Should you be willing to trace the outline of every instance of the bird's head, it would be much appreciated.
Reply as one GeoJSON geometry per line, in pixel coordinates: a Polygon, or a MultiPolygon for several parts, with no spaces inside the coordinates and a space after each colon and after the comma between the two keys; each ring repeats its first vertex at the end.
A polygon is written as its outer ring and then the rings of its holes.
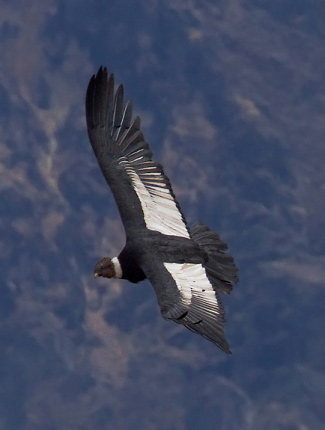
{"type": "Polygon", "coordinates": [[[114,265],[112,261],[109,257],[104,257],[103,259],[98,262],[95,266],[94,271],[94,276],[95,278],[99,277],[103,277],[110,278],[115,277],[115,269],[114,265]]]}

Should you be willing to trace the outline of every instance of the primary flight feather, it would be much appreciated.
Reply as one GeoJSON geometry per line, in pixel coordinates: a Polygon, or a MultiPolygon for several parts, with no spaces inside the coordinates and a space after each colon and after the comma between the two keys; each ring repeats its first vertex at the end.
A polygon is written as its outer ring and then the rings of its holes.
{"type": "Polygon", "coordinates": [[[230,293],[233,284],[237,282],[237,268],[232,257],[226,253],[227,246],[218,235],[200,222],[188,227],[171,187],[170,181],[164,173],[161,165],[153,161],[149,146],[145,141],[140,127],[141,123],[139,117],[132,118],[132,102],[123,103],[124,90],[121,84],[115,92],[114,75],[108,75],[107,69],[101,67],[89,82],[86,98],[86,115],[89,138],[100,167],[104,176],[114,195],[126,233],[126,244],[119,256],[114,258],[104,257],[95,267],[94,276],[123,278],[135,283],[147,278],[154,287],[163,318],[174,320],[213,342],[227,353],[231,353],[224,335],[223,326],[225,320],[223,307],[219,297],[219,292],[230,293]]]}

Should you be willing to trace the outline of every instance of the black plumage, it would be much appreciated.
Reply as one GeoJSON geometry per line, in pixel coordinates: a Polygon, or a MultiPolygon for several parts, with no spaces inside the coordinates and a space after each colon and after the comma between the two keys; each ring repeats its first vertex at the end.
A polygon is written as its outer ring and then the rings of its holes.
{"type": "Polygon", "coordinates": [[[132,101],[127,102],[124,106],[123,98],[124,90],[121,84],[115,92],[113,75],[108,76],[106,68],[100,68],[97,74],[91,78],[86,95],[86,113],[88,132],[91,143],[102,172],[114,195],[126,233],[126,244],[119,256],[112,259],[106,257],[95,266],[95,276],[116,277],[127,279],[132,282],[138,282],[146,278],[151,282],[156,292],[162,316],[181,324],[213,342],[226,352],[230,353],[229,346],[223,334],[224,311],[218,292],[229,293],[237,279],[237,270],[233,258],[226,252],[227,246],[218,235],[201,223],[196,223],[189,229],[172,190],[171,185],[160,164],[154,162],[149,147],[142,135],[140,117],[132,118],[132,101]]]}

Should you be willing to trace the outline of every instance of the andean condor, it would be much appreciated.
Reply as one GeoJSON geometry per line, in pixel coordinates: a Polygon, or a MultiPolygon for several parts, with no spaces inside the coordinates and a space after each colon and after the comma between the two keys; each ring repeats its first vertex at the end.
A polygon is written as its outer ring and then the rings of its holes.
{"type": "Polygon", "coordinates": [[[154,287],[163,317],[174,321],[203,336],[214,343],[224,351],[230,353],[229,345],[224,336],[223,325],[225,321],[224,311],[218,292],[230,293],[233,284],[237,282],[237,268],[232,257],[225,253],[227,246],[218,235],[203,224],[198,222],[189,227],[174,196],[169,179],[164,173],[161,165],[153,161],[152,154],[140,128],[140,117],[132,118],[132,102],[123,103],[123,85],[119,86],[115,93],[113,73],[109,76],[106,68],[101,67],[96,75],[91,78],[86,95],[86,115],[89,138],[103,174],[114,195],[126,233],[126,244],[119,256],[111,259],[107,256],[95,265],[94,277],[121,278],[136,283],[147,278],[154,287]]]}

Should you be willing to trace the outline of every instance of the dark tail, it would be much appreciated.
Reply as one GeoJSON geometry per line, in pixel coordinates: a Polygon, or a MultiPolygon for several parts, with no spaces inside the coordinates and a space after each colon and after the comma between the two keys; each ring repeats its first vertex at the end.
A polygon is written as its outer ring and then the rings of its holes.
{"type": "Polygon", "coordinates": [[[225,293],[229,294],[231,291],[233,286],[238,280],[237,274],[238,270],[231,255],[225,253],[228,247],[226,243],[221,240],[218,234],[210,230],[207,226],[199,222],[195,222],[190,228],[190,233],[193,240],[203,249],[207,252],[209,258],[205,266],[206,271],[209,278],[215,288],[220,289],[225,293]]]}

